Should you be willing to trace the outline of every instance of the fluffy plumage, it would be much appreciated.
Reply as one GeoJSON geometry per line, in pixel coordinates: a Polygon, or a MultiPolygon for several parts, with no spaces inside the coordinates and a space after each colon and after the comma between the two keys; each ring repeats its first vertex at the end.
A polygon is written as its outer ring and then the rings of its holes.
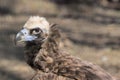
{"type": "Polygon", "coordinates": [[[54,26],[55,27],[51,27],[51,33],[48,38],[49,39],[40,46],[42,47],[39,51],[34,61],[34,65],[38,67],[41,70],[45,72],[51,72],[55,74],[60,75],[71,78],[71,79],[80,80],[114,80],[110,75],[98,66],[88,62],[84,61],[81,60],[73,56],[72,56],[65,51],[59,48],[60,36],[58,29],[54,26]]]}
{"type": "Polygon", "coordinates": [[[52,73],[48,73],[40,72],[38,73],[34,76],[33,77],[31,80],[73,80],[75,79],[71,79],[66,77],[60,76],[52,73]]]}
{"type": "MultiPolygon", "coordinates": [[[[59,45],[61,41],[61,35],[59,29],[54,25],[47,27],[44,28],[49,32],[46,39],[43,41],[42,42],[39,38],[42,38],[42,36],[38,37],[38,39],[36,39],[32,41],[26,41],[25,52],[25,58],[27,62],[34,70],[39,71],[39,70],[43,72],[44,72],[45,76],[47,73],[47,76],[54,75],[58,77],[59,76],[63,76],[65,79],[70,78],[68,79],[79,80],[115,80],[110,74],[106,72],[98,66],[88,62],[80,60],[80,59],[73,56],[68,53],[62,49],[61,48],[59,45]],[[48,28],[50,29],[47,29],[48,28]]],[[[41,25],[40,23],[36,23],[37,20],[34,21],[34,18],[33,20],[33,24],[37,25],[37,24],[41,25]]],[[[30,22],[29,21],[24,25],[29,25],[30,22]]],[[[44,33],[40,33],[37,35],[46,34],[44,33]]],[[[42,31],[44,27],[45,26],[42,26],[43,28],[40,27],[42,31]]],[[[31,26],[27,26],[24,28],[28,28],[31,26]]],[[[32,26],[31,30],[33,28],[32,26]]],[[[37,19],[39,20],[38,17],[37,19]]],[[[42,80],[41,78],[40,80],[42,80]]],[[[47,80],[46,78],[45,80],[47,80]]],[[[55,80],[57,80],[56,78],[55,80]]],[[[35,29],[35,26],[34,27],[35,29]]]]}
{"type": "Polygon", "coordinates": [[[31,16],[28,20],[23,27],[23,28],[30,29],[28,30],[33,29],[37,27],[38,27],[44,31],[45,33],[49,33],[49,30],[50,26],[48,21],[43,17],[35,16],[31,16]]]}

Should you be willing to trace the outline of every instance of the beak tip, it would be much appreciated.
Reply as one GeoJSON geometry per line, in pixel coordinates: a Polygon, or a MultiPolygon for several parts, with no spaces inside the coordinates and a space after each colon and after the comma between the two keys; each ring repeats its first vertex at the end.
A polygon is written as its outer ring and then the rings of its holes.
{"type": "Polygon", "coordinates": [[[20,43],[21,41],[21,34],[19,33],[17,33],[14,39],[14,44],[17,45],[19,41],[20,43]]]}

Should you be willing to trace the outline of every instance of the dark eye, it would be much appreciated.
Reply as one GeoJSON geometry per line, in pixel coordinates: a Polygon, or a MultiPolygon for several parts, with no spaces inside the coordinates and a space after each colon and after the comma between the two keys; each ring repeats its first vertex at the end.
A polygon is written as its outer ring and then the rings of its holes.
{"type": "Polygon", "coordinates": [[[38,34],[42,32],[40,28],[36,28],[34,29],[33,29],[29,32],[32,34],[38,34]]]}
{"type": "Polygon", "coordinates": [[[38,32],[41,30],[38,28],[37,28],[32,31],[38,32]]]}

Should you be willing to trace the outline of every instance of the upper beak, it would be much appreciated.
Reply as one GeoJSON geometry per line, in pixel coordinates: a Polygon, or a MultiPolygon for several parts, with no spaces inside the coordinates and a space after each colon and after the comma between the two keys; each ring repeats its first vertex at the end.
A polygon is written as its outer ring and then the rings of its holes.
{"type": "Polygon", "coordinates": [[[36,39],[37,37],[33,35],[31,35],[29,34],[29,30],[25,29],[23,29],[19,32],[18,32],[15,38],[15,44],[19,44],[23,43],[27,41],[31,41],[36,39]]]}
{"type": "Polygon", "coordinates": [[[23,36],[24,38],[24,34],[22,32],[18,32],[15,39],[15,44],[19,42],[23,42],[24,41],[23,36]]]}

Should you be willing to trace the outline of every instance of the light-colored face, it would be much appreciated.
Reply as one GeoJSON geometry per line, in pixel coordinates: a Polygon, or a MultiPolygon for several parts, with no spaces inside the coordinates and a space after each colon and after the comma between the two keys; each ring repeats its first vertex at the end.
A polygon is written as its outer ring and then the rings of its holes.
{"type": "Polygon", "coordinates": [[[16,38],[16,43],[26,42],[29,41],[33,41],[37,39],[41,39],[42,40],[46,39],[48,34],[49,34],[49,30],[50,26],[48,21],[43,17],[35,16],[31,16],[33,17],[30,17],[23,27],[22,31],[21,29],[20,32],[17,33],[16,38]]]}

